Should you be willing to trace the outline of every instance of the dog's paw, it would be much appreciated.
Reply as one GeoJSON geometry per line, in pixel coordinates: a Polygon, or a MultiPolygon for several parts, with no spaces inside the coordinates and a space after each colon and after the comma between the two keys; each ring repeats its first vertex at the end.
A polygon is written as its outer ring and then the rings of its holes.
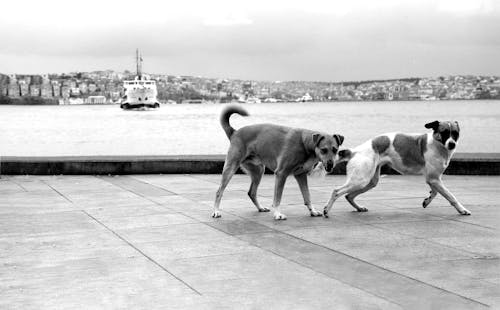
{"type": "Polygon", "coordinates": [[[270,209],[266,207],[262,207],[258,209],[258,212],[269,212],[270,210],[270,209]]]}
{"type": "Polygon", "coordinates": [[[471,215],[471,212],[464,208],[464,209],[458,212],[462,215],[471,215]]]}
{"type": "Polygon", "coordinates": [[[284,214],[280,213],[275,213],[274,215],[274,219],[277,220],[286,220],[287,218],[284,214]]]}
{"type": "Polygon", "coordinates": [[[212,214],[212,218],[220,218],[222,216],[221,211],[214,211],[212,214]]]}
{"type": "Polygon", "coordinates": [[[422,203],[422,207],[425,208],[429,205],[431,201],[430,198],[425,198],[422,203]]]}
{"type": "Polygon", "coordinates": [[[328,208],[326,205],[323,210],[323,215],[326,219],[327,218],[329,217],[328,212],[328,208]]]}
{"type": "Polygon", "coordinates": [[[323,215],[324,214],[320,211],[313,209],[310,212],[310,216],[313,217],[319,217],[323,215]]]}
{"type": "Polygon", "coordinates": [[[365,207],[359,207],[357,210],[357,212],[366,212],[369,210],[365,207]]]}

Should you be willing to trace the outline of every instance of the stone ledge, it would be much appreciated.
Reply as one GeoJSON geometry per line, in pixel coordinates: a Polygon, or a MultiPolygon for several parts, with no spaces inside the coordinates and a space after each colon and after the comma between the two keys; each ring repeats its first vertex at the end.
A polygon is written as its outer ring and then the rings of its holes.
{"type": "MultiPolygon", "coordinates": [[[[103,175],[111,174],[115,175],[134,174],[220,174],[224,165],[225,155],[158,155],[154,156],[65,156],[43,157],[29,157],[1,156],[0,173],[8,175],[24,175],[28,174],[39,175],[57,175],[61,174],[76,175],[103,175]]],[[[500,175],[500,153],[456,153],[445,174],[460,175],[500,175]]],[[[345,162],[335,168],[334,174],[345,174],[345,162]]],[[[398,174],[387,166],[382,169],[382,173],[389,174],[398,174]]]]}

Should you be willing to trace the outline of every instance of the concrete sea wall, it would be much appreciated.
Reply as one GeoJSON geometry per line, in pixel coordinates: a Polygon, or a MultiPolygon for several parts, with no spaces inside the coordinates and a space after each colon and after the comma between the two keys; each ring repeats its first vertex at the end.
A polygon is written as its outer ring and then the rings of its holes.
{"type": "MultiPolygon", "coordinates": [[[[20,157],[6,156],[0,157],[0,173],[7,175],[57,175],[61,174],[76,175],[86,174],[95,175],[148,174],[186,174],[190,173],[213,174],[221,173],[226,155],[184,155],[182,156],[78,156],[56,157],[20,157]]],[[[500,153],[456,153],[445,173],[455,175],[500,175],[500,153]]],[[[345,174],[345,162],[336,166],[334,174],[345,174]]],[[[381,171],[386,174],[395,174],[395,171],[386,166],[381,171]]]]}

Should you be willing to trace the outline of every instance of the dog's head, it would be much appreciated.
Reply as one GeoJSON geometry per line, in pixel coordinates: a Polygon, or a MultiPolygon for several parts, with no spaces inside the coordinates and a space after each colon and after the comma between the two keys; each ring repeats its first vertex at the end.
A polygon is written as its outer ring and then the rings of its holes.
{"type": "Polygon", "coordinates": [[[328,172],[332,172],[335,165],[335,158],[337,153],[340,146],[344,142],[344,137],[338,134],[330,135],[326,135],[318,133],[314,133],[312,136],[315,147],[315,152],[320,161],[323,165],[324,169],[328,172]]]}
{"type": "Polygon", "coordinates": [[[438,120],[425,124],[425,128],[433,129],[433,139],[441,143],[447,149],[451,151],[455,149],[458,141],[460,132],[460,128],[458,122],[454,121],[436,121],[438,120]]]}

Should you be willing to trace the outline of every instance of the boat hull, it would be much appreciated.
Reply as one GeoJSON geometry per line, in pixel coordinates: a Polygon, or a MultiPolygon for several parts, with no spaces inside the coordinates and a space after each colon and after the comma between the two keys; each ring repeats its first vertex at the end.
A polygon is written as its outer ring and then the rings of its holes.
{"type": "Polygon", "coordinates": [[[120,105],[120,109],[121,108],[125,110],[139,110],[152,109],[156,109],[160,107],[160,105],[158,102],[154,103],[129,103],[125,102],[120,105]]]}

